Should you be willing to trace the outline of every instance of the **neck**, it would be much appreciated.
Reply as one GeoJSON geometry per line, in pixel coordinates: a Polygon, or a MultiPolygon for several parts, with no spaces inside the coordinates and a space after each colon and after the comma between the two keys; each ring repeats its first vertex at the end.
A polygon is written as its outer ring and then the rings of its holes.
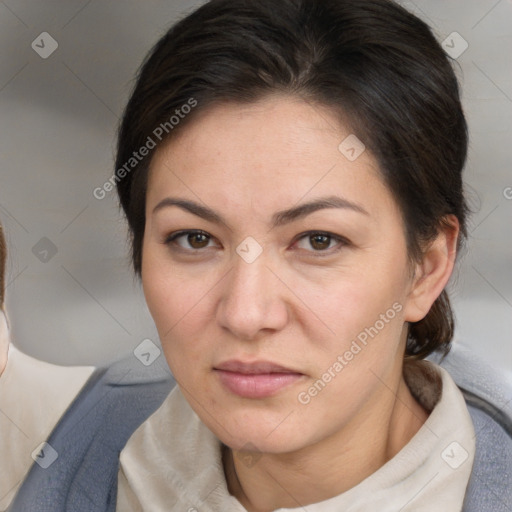
{"type": "Polygon", "coordinates": [[[249,466],[242,464],[242,458],[226,447],[223,457],[224,469],[229,491],[250,512],[268,512],[282,508],[295,508],[323,501],[343,493],[356,485],[376,471],[399,452],[419,430],[429,415],[412,395],[402,376],[393,388],[383,387],[383,391],[375,400],[375,414],[354,418],[343,429],[313,445],[291,453],[271,454],[261,454],[256,464],[249,466]]]}

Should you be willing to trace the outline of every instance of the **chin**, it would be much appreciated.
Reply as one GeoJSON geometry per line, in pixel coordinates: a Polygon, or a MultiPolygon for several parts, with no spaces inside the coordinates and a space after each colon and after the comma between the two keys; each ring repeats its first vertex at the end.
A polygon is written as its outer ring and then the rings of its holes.
{"type": "Polygon", "coordinates": [[[303,436],[298,440],[291,439],[287,436],[276,436],[276,438],[271,440],[267,438],[266,434],[262,433],[259,435],[255,435],[246,437],[242,435],[236,438],[231,437],[227,438],[224,434],[224,439],[218,436],[221,442],[230,448],[235,451],[274,454],[279,454],[291,452],[298,450],[304,446],[304,441],[303,436]]]}
{"type": "Polygon", "coordinates": [[[308,436],[304,429],[304,424],[300,425],[295,421],[286,424],[285,415],[281,415],[277,421],[274,413],[267,415],[260,410],[251,413],[243,412],[239,414],[227,411],[225,417],[230,417],[229,421],[223,423],[225,430],[216,423],[207,425],[224,444],[237,451],[250,451],[266,453],[284,453],[294,451],[303,447],[308,436]]]}

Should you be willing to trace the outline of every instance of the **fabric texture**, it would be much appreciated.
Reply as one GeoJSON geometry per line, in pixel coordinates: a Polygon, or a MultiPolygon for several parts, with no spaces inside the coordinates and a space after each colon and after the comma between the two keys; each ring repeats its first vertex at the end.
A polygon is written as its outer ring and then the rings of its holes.
{"type": "MultiPolygon", "coordinates": [[[[87,366],[60,366],[35,359],[19,350],[12,344],[8,344],[7,364],[0,378],[0,461],[0,511],[5,511],[34,461],[32,454],[39,455],[38,448],[49,436],[62,415],[73,401],[93,372],[95,367],[87,366]],[[9,461],[8,465],[2,461],[9,461]]],[[[3,341],[8,341],[8,331],[0,313],[0,335],[3,341]]],[[[47,451],[46,462],[53,455],[47,451]]]]}
{"type": "Polygon", "coordinates": [[[34,463],[8,510],[19,512],[112,512],[116,511],[117,479],[120,452],[135,429],[158,408],[173,386],[174,382],[164,358],[160,357],[150,366],[146,367],[137,359],[132,356],[106,368],[99,368],[94,372],[81,392],[66,412],[46,442],[58,453],[58,458],[46,469],[34,463]]]}
{"type": "MultiPolygon", "coordinates": [[[[424,425],[398,454],[356,486],[337,496],[318,503],[279,510],[275,512],[302,512],[305,508],[310,512],[327,512],[331,511],[362,512],[378,510],[382,512],[460,512],[472,467],[475,447],[473,426],[463,397],[448,373],[430,362],[422,361],[414,364],[414,371],[408,371],[407,383],[413,395],[423,397],[423,405],[434,407],[424,425]],[[425,381],[430,382],[429,393],[425,393],[425,381]],[[437,397],[437,404],[431,401],[437,397]]],[[[134,434],[121,454],[121,469],[118,498],[119,510],[126,512],[180,510],[199,510],[203,512],[244,512],[245,508],[228,493],[221,458],[221,444],[192,410],[179,388],[175,388],[162,405],[134,434]],[[131,489],[132,502],[125,498],[126,489],[131,489]],[[137,500],[133,503],[133,493],[137,500]]]]}
{"type": "MultiPolygon", "coordinates": [[[[174,383],[164,360],[160,357],[152,366],[142,369],[134,366],[134,357],[105,369],[98,370],[49,438],[49,443],[59,451],[59,458],[45,471],[34,464],[9,511],[14,512],[75,512],[90,511],[115,512],[118,486],[119,455],[131,434],[166,401],[174,383]]],[[[448,370],[464,394],[476,433],[476,450],[474,464],[464,502],[463,512],[503,512],[512,510],[512,433],[509,429],[511,418],[506,400],[512,398],[511,386],[498,376],[495,370],[487,367],[473,354],[456,347],[444,361],[432,357],[448,370]]],[[[122,471],[119,471],[119,481],[122,482],[122,471]]]]}
{"type": "Polygon", "coordinates": [[[473,421],[476,438],[476,451],[474,465],[466,493],[463,512],[477,512],[481,511],[498,512],[512,512],[512,386],[509,379],[479,358],[475,353],[461,345],[454,345],[451,352],[443,359],[437,353],[428,358],[440,364],[450,372],[463,394],[473,421]]]}

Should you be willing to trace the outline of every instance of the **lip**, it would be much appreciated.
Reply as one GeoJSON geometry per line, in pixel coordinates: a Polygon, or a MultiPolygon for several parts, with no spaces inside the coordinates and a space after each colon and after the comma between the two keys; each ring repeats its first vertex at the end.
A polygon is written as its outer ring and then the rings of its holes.
{"type": "Polygon", "coordinates": [[[265,361],[245,362],[235,360],[231,360],[222,363],[214,367],[214,370],[219,377],[221,383],[227,390],[236,395],[245,398],[263,398],[272,396],[301,379],[305,376],[297,371],[272,362],[265,361]]]}

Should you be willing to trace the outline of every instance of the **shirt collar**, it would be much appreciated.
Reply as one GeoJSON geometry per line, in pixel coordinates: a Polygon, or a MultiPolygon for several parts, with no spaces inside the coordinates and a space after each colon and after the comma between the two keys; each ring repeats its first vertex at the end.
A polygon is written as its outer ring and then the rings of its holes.
{"type": "MultiPolygon", "coordinates": [[[[404,375],[411,391],[426,409],[433,409],[424,425],[399,453],[374,473],[353,488],[340,495],[316,504],[307,505],[308,512],[322,512],[341,510],[353,512],[370,510],[412,512],[460,511],[472,468],[475,449],[475,433],[463,396],[446,370],[428,361],[418,361],[408,367],[404,375]]],[[[180,390],[176,386],[158,410],[136,430],[121,453],[120,462],[124,485],[130,487],[129,494],[136,497],[144,511],[165,510],[174,502],[182,510],[241,512],[246,510],[228,491],[223,471],[220,442],[191,409],[180,390]]],[[[129,492],[120,484],[118,493],[129,492]]],[[[286,511],[304,511],[303,507],[286,511]]]]}

